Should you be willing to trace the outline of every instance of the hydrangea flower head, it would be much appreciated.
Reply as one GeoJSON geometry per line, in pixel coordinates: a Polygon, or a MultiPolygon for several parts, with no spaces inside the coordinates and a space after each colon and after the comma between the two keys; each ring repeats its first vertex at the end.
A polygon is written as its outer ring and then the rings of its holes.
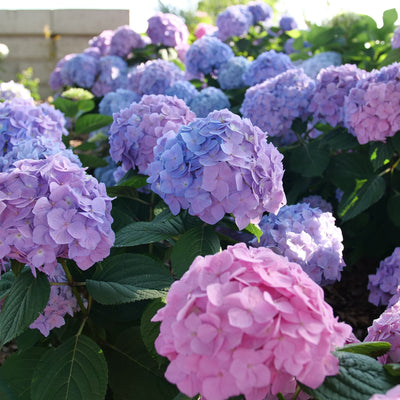
{"type": "Polygon", "coordinates": [[[225,90],[226,89],[235,89],[244,87],[246,84],[243,77],[246,72],[251,64],[249,60],[242,56],[236,56],[229,59],[226,63],[222,65],[218,72],[218,76],[217,78],[221,88],[225,90]]]}
{"type": "Polygon", "coordinates": [[[288,55],[284,53],[278,52],[274,50],[270,50],[262,53],[253,61],[252,61],[242,77],[247,86],[252,86],[262,82],[277,75],[295,67],[288,55]]]}
{"type": "Polygon", "coordinates": [[[272,7],[264,1],[262,0],[255,0],[248,2],[246,5],[249,11],[252,13],[253,17],[253,24],[257,23],[258,22],[264,22],[264,23],[268,22],[272,19],[273,13],[272,7]]]}
{"type": "Polygon", "coordinates": [[[99,104],[99,110],[100,114],[112,116],[114,112],[115,113],[127,107],[134,102],[139,102],[141,98],[139,94],[130,90],[120,88],[115,91],[107,93],[102,99],[99,104]]]}
{"type": "Polygon", "coordinates": [[[31,93],[23,84],[10,80],[12,81],[2,82],[0,84],[0,101],[11,100],[14,98],[30,99],[32,98],[31,93]]]}
{"type": "Polygon", "coordinates": [[[232,213],[239,229],[243,229],[251,222],[258,223],[264,211],[276,213],[286,201],[282,183],[283,173],[282,156],[276,148],[266,140],[266,134],[252,124],[248,119],[243,119],[225,109],[211,112],[206,118],[199,118],[185,126],[181,126],[176,134],[166,135],[158,141],[154,151],[154,160],[149,166],[149,182],[153,191],[162,197],[175,215],[182,209],[187,209],[191,215],[196,215],[206,223],[214,224],[224,217],[226,213],[232,213]]]}
{"type": "Polygon", "coordinates": [[[396,62],[379,70],[373,70],[363,79],[359,80],[355,87],[351,89],[348,95],[345,99],[344,108],[344,125],[357,139],[360,144],[364,144],[373,141],[378,141],[385,142],[387,137],[392,137],[400,128],[400,110],[398,106],[400,102],[400,84],[399,80],[400,76],[400,63],[396,62]]]}
{"type": "Polygon", "coordinates": [[[114,34],[114,30],[103,30],[98,36],[95,36],[91,39],[90,39],[88,43],[90,47],[94,47],[99,49],[101,56],[106,56],[110,55],[110,51],[111,41],[114,34]]]}
{"type": "Polygon", "coordinates": [[[204,36],[192,43],[186,54],[185,62],[186,68],[188,73],[196,76],[199,74],[209,74],[219,70],[222,65],[234,56],[233,49],[216,37],[210,36],[204,36]]]}
{"type": "Polygon", "coordinates": [[[49,79],[49,86],[50,86],[52,90],[56,91],[63,88],[65,86],[69,86],[73,84],[72,80],[68,80],[68,77],[61,73],[66,63],[77,55],[78,54],[72,53],[65,56],[58,61],[56,65],[54,70],[51,73],[49,79]]]}
{"type": "Polygon", "coordinates": [[[398,386],[395,386],[384,394],[375,394],[368,400],[398,400],[400,397],[400,385],[396,385],[398,386]]]}
{"type": "Polygon", "coordinates": [[[149,163],[154,160],[153,149],[156,145],[158,139],[168,132],[177,132],[180,126],[187,124],[195,119],[195,115],[181,99],[164,95],[144,95],[138,103],[132,103],[129,107],[113,115],[114,120],[110,128],[110,155],[115,162],[121,161],[122,170],[126,171],[137,168],[140,173],[146,174],[149,163]]]}
{"type": "Polygon", "coordinates": [[[400,284],[400,246],[394,249],[392,254],[381,261],[375,274],[369,275],[368,291],[370,291],[369,298],[369,302],[377,306],[382,305],[387,305],[391,297],[396,294],[397,288],[400,284]]]}
{"type": "Polygon", "coordinates": [[[148,94],[165,94],[166,90],[172,86],[176,82],[184,79],[183,73],[173,62],[160,59],[153,60],[149,60],[136,66],[128,72],[128,89],[136,92],[141,95],[148,94]]]}
{"type": "Polygon", "coordinates": [[[230,108],[230,103],[228,98],[224,92],[221,89],[209,86],[203,89],[195,94],[189,104],[190,109],[195,113],[197,117],[205,118],[208,114],[214,110],[220,110],[226,108],[230,108]]]}
{"type": "Polygon", "coordinates": [[[158,12],[155,15],[148,19],[148,27],[146,32],[153,44],[160,44],[171,47],[177,47],[188,42],[189,32],[187,27],[183,19],[175,14],[158,12]]]}
{"type": "Polygon", "coordinates": [[[217,35],[220,40],[224,41],[231,37],[235,36],[239,37],[244,35],[248,32],[251,25],[253,25],[253,15],[247,7],[243,5],[231,5],[217,15],[216,24],[218,28],[217,35]]]}
{"type": "Polygon", "coordinates": [[[309,204],[311,208],[318,208],[322,211],[324,212],[328,212],[332,213],[332,204],[328,202],[323,198],[319,195],[311,195],[304,197],[301,201],[301,203],[307,203],[309,204]]]}
{"type": "Polygon", "coordinates": [[[60,152],[40,160],[27,159],[16,161],[11,171],[0,173],[0,191],[2,195],[0,206],[2,210],[0,217],[0,241],[3,245],[0,252],[0,258],[7,257],[28,265],[34,274],[37,269],[50,275],[56,267],[58,257],[71,259],[75,261],[79,268],[84,270],[108,256],[114,240],[114,234],[111,228],[112,218],[110,214],[111,208],[111,200],[107,195],[105,186],[90,175],[86,175],[85,169],[72,162],[60,152]]]}
{"type": "Polygon", "coordinates": [[[198,92],[196,88],[190,81],[184,80],[177,80],[173,85],[166,89],[165,94],[169,96],[175,96],[181,99],[187,104],[189,105],[194,96],[198,93],[198,92]]]}
{"type": "Polygon", "coordinates": [[[391,40],[391,45],[393,49],[398,48],[400,48],[400,26],[397,26],[394,31],[391,40]]]}
{"type": "Polygon", "coordinates": [[[316,78],[316,87],[310,104],[309,109],[313,114],[313,121],[327,122],[332,126],[343,126],[343,108],[345,98],[358,81],[366,76],[366,71],[359,69],[355,64],[345,64],[338,66],[332,66],[321,69],[316,78]]]}
{"type": "Polygon", "coordinates": [[[196,38],[198,39],[204,36],[205,35],[211,35],[215,33],[218,29],[215,25],[210,24],[202,22],[200,22],[196,27],[194,33],[196,38]]]}
{"type": "Polygon", "coordinates": [[[145,42],[141,35],[135,31],[128,25],[123,25],[114,30],[111,40],[110,47],[110,55],[118,56],[124,58],[128,58],[131,53],[134,49],[141,48],[145,46],[145,42]]]}
{"type": "Polygon", "coordinates": [[[299,203],[294,205],[288,205],[281,208],[277,215],[264,215],[259,225],[263,233],[258,244],[257,238],[251,242],[253,246],[275,247],[292,262],[298,263],[309,276],[317,283],[321,285],[331,284],[340,279],[342,270],[345,265],[343,258],[343,236],[340,228],[335,225],[335,219],[330,212],[324,212],[318,208],[313,208],[307,203],[299,203]]]}
{"type": "Polygon", "coordinates": [[[280,29],[281,29],[284,31],[289,31],[295,29],[299,28],[298,27],[296,20],[291,16],[287,15],[285,15],[280,18],[279,25],[280,29]]]}
{"type": "Polygon", "coordinates": [[[283,145],[290,144],[296,140],[295,133],[291,130],[291,126],[296,117],[305,120],[312,114],[309,110],[309,105],[315,89],[315,81],[310,78],[300,70],[295,69],[291,69],[272,78],[268,79],[261,83],[247,89],[240,111],[245,118],[249,118],[252,122],[273,137],[276,137],[278,142],[283,145]]]}
{"type": "Polygon", "coordinates": [[[296,65],[298,68],[302,68],[305,73],[309,76],[314,79],[316,78],[321,69],[326,68],[330,66],[338,66],[342,64],[342,58],[341,54],[333,51],[329,51],[316,54],[310,58],[305,60],[301,62],[296,65]]]}
{"type": "Polygon", "coordinates": [[[206,398],[221,400],[242,394],[248,399],[264,399],[268,394],[295,393],[296,380],[314,389],[323,383],[326,376],[338,373],[338,359],[331,353],[335,346],[342,346],[351,332],[351,327],[338,321],[334,316],[332,309],[323,299],[323,290],[305,274],[300,266],[266,248],[249,248],[243,243],[238,243],[217,254],[197,257],[182,278],[172,284],[166,299],[166,305],[157,312],[151,321],[161,321],[160,334],[155,342],[157,352],[171,360],[164,376],[171,382],[177,385],[180,391],[190,397],[199,393],[206,398]]]}

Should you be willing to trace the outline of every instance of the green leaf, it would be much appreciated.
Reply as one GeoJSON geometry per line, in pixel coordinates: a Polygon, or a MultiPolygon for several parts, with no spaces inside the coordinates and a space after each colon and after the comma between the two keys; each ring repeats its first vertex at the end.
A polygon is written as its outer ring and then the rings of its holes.
{"type": "Polygon", "coordinates": [[[114,119],[110,116],[99,114],[85,114],[78,118],[75,124],[75,132],[78,134],[86,134],[97,130],[112,123],[114,119]]]}
{"type": "Polygon", "coordinates": [[[400,364],[384,364],[384,368],[386,372],[387,372],[392,376],[399,377],[400,375],[400,364]]]}
{"type": "Polygon", "coordinates": [[[89,99],[81,99],[83,100],[79,100],[77,104],[79,111],[84,112],[88,112],[92,111],[95,107],[95,103],[93,100],[89,99]]]}
{"type": "Polygon", "coordinates": [[[33,375],[31,391],[31,400],[52,400],[56,399],[71,400],[104,400],[106,392],[108,377],[108,369],[102,349],[92,340],[85,336],[81,335],[72,337],[58,347],[50,350],[41,358],[33,375]]]}
{"type": "Polygon", "coordinates": [[[5,295],[9,293],[11,287],[15,279],[15,275],[13,271],[9,271],[1,274],[0,283],[0,299],[2,299],[5,295]]]}
{"type": "Polygon", "coordinates": [[[76,102],[72,100],[60,97],[57,97],[53,103],[54,107],[62,112],[67,117],[71,118],[75,117],[78,112],[78,107],[76,102]]]}
{"type": "Polygon", "coordinates": [[[390,197],[389,198],[387,204],[387,212],[390,219],[397,227],[400,227],[400,215],[399,211],[400,207],[400,194],[398,192],[390,197]]]}
{"type": "Polygon", "coordinates": [[[299,385],[304,391],[315,399],[328,400],[369,400],[372,395],[376,393],[385,393],[394,386],[399,383],[399,380],[392,377],[385,370],[382,364],[370,357],[363,354],[356,354],[345,352],[334,352],[335,356],[339,359],[339,373],[334,376],[330,376],[326,377],[322,385],[314,390],[302,384],[299,385]]]}
{"type": "Polygon", "coordinates": [[[384,180],[379,174],[366,179],[356,180],[356,185],[352,193],[347,196],[343,195],[343,198],[339,204],[338,209],[338,214],[343,222],[347,221],[355,217],[375,203],[380,200],[384,193],[386,185],[384,180]]]}
{"type": "Polygon", "coordinates": [[[0,375],[0,399],[5,400],[20,400],[14,392],[12,392],[10,388],[6,383],[0,375]]]}
{"type": "Polygon", "coordinates": [[[389,163],[391,158],[393,157],[394,149],[390,143],[390,142],[387,143],[373,142],[370,145],[370,151],[369,151],[371,163],[375,171],[389,163]]]}
{"type": "Polygon", "coordinates": [[[212,226],[202,225],[191,229],[183,234],[176,243],[172,250],[171,257],[171,263],[174,275],[180,278],[188,269],[197,256],[204,256],[210,254],[214,254],[220,250],[220,244],[218,236],[212,226]]]}
{"type": "MultiPolygon", "coordinates": [[[[8,386],[15,395],[17,400],[31,400],[30,391],[33,374],[40,359],[47,349],[44,348],[37,347],[35,348],[31,348],[25,351],[18,351],[17,353],[13,353],[3,364],[0,369],[0,377],[8,386]]],[[[1,395],[0,399],[4,399],[1,395]]]]}
{"type": "Polygon", "coordinates": [[[100,167],[104,167],[108,165],[108,162],[102,158],[89,154],[78,154],[78,156],[84,167],[95,168],[100,167]]]}
{"type": "Polygon", "coordinates": [[[381,342],[377,341],[375,342],[371,342],[355,343],[349,344],[337,350],[338,351],[353,353],[362,354],[375,358],[383,355],[387,353],[391,348],[391,344],[387,342],[381,342]]]}
{"type": "Polygon", "coordinates": [[[383,13],[383,20],[384,26],[388,26],[392,29],[394,25],[398,18],[398,14],[395,8],[393,8],[391,9],[385,10],[383,13]]]}
{"type": "Polygon", "coordinates": [[[46,305],[48,301],[50,293],[50,284],[45,274],[37,271],[37,279],[33,276],[30,270],[25,270],[17,276],[11,286],[9,294],[5,300],[0,315],[0,347],[20,334],[37,318],[46,305]]]}
{"type": "Polygon", "coordinates": [[[256,236],[258,243],[260,242],[260,237],[262,236],[263,232],[259,227],[260,226],[251,223],[244,229],[248,232],[256,236]]]}
{"type": "Polygon", "coordinates": [[[107,305],[126,303],[141,300],[163,297],[167,294],[169,287],[173,281],[167,269],[159,262],[146,255],[129,253],[114,256],[106,259],[101,265],[104,269],[96,271],[91,279],[86,280],[87,287],[88,291],[96,301],[102,304],[107,305]]]}

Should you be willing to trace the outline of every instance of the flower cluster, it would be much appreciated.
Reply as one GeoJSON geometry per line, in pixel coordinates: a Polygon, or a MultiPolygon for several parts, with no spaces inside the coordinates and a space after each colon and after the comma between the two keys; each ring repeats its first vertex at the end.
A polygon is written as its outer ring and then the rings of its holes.
{"type": "Polygon", "coordinates": [[[345,98],[358,81],[366,76],[366,72],[353,64],[346,64],[338,66],[332,66],[322,69],[318,74],[316,80],[316,88],[308,109],[313,113],[313,121],[327,122],[334,127],[339,125],[343,125],[343,107],[345,98]]]}
{"type": "Polygon", "coordinates": [[[288,55],[284,53],[278,52],[274,50],[270,50],[262,53],[253,61],[250,64],[243,76],[243,79],[247,86],[252,86],[262,82],[269,78],[275,77],[279,74],[295,67],[288,55]]]}
{"type": "Polygon", "coordinates": [[[110,155],[115,162],[121,162],[122,169],[126,172],[130,169],[138,168],[139,173],[146,174],[148,164],[154,160],[153,151],[158,139],[168,132],[177,132],[179,127],[187,124],[195,119],[195,115],[181,99],[164,95],[144,95],[139,103],[132,103],[129,107],[113,115],[114,120],[110,128],[110,155]]]}
{"type": "Polygon", "coordinates": [[[183,100],[186,104],[190,104],[190,103],[193,98],[198,92],[196,88],[190,81],[184,80],[177,80],[173,85],[166,89],[165,94],[166,95],[171,96],[175,96],[183,100]]]}
{"type": "Polygon", "coordinates": [[[398,386],[395,386],[384,394],[375,394],[368,400],[398,400],[400,397],[400,385],[396,385],[398,386]]]}
{"type": "Polygon", "coordinates": [[[309,276],[317,283],[321,285],[331,284],[340,279],[342,270],[345,265],[343,258],[343,236],[340,228],[335,225],[335,219],[330,212],[324,212],[317,208],[313,208],[307,203],[300,203],[293,205],[288,205],[281,208],[277,215],[264,215],[260,223],[260,227],[263,232],[259,244],[256,238],[251,242],[253,246],[275,247],[292,262],[298,263],[309,276]]]}
{"type": "Polygon", "coordinates": [[[11,81],[3,82],[0,83],[0,101],[11,100],[14,98],[30,99],[32,98],[31,93],[23,84],[15,82],[12,79],[11,81]]]}
{"type": "Polygon", "coordinates": [[[73,259],[81,269],[86,269],[107,256],[114,241],[114,234],[111,228],[112,218],[110,214],[111,208],[111,200],[107,195],[104,184],[100,183],[93,177],[87,174],[83,168],[72,162],[62,154],[55,154],[41,160],[21,160],[14,163],[15,168],[8,172],[0,172],[0,193],[2,194],[0,204],[0,258],[7,257],[29,265],[34,273],[36,268],[50,275],[56,266],[58,257],[73,259]]]}
{"type": "Polygon", "coordinates": [[[110,51],[111,41],[114,34],[114,30],[103,30],[98,36],[94,36],[93,38],[89,40],[88,45],[89,43],[89,47],[94,47],[99,49],[101,56],[106,56],[110,55],[110,51]]]}
{"type": "Polygon", "coordinates": [[[331,66],[338,66],[342,64],[342,57],[339,53],[332,51],[329,51],[316,54],[310,58],[296,64],[296,67],[302,68],[305,73],[310,77],[314,79],[316,78],[321,69],[330,67],[331,66]]]}
{"type": "Polygon", "coordinates": [[[391,39],[391,45],[393,49],[398,48],[400,48],[400,26],[397,26],[393,33],[393,35],[391,39]]]}
{"type": "Polygon", "coordinates": [[[370,291],[369,298],[369,302],[377,306],[382,305],[387,305],[391,297],[396,294],[397,288],[400,284],[400,246],[394,249],[392,254],[380,262],[379,266],[375,274],[369,275],[368,291],[370,291]]]}
{"type": "Polygon", "coordinates": [[[52,283],[50,291],[50,297],[46,306],[39,316],[30,326],[31,329],[38,329],[43,335],[47,337],[52,329],[60,327],[65,324],[65,315],[68,314],[72,317],[77,308],[77,300],[73,294],[70,286],[66,285],[57,285],[53,283],[66,283],[67,279],[61,265],[59,263],[48,277],[50,283],[52,283]]]}
{"type": "Polygon", "coordinates": [[[128,73],[128,86],[127,88],[142,95],[147,94],[165,94],[166,90],[172,86],[176,82],[184,79],[182,71],[172,62],[161,59],[157,59],[153,60],[149,60],[134,67],[128,73]]]}
{"type": "Polygon", "coordinates": [[[331,212],[332,214],[332,204],[328,202],[319,195],[311,195],[304,197],[301,201],[301,203],[307,203],[309,204],[311,208],[319,208],[321,211],[326,212],[331,212]]]}
{"type": "Polygon", "coordinates": [[[198,23],[195,29],[194,34],[196,38],[197,40],[205,35],[211,35],[215,33],[218,29],[215,25],[210,24],[202,22],[201,22],[199,23],[198,23]]]}
{"type": "Polygon", "coordinates": [[[222,65],[218,72],[218,83],[222,89],[237,89],[246,86],[243,76],[248,69],[251,63],[245,57],[241,56],[237,56],[229,59],[226,63],[222,65]]]}
{"type": "Polygon", "coordinates": [[[63,87],[68,85],[72,85],[72,81],[66,81],[67,78],[64,73],[62,76],[62,71],[66,63],[70,60],[76,56],[76,54],[72,53],[65,56],[58,61],[56,65],[54,70],[51,73],[49,77],[49,86],[50,86],[52,90],[56,91],[63,88],[63,87]]]}
{"type": "Polygon", "coordinates": [[[396,62],[379,70],[373,70],[365,78],[360,80],[355,87],[351,89],[348,95],[345,99],[344,108],[344,124],[351,134],[356,136],[360,144],[364,144],[371,141],[378,141],[385,142],[387,137],[393,136],[400,128],[400,110],[398,106],[400,102],[400,63],[396,62]]]}
{"type": "Polygon", "coordinates": [[[208,114],[214,110],[220,110],[226,108],[230,108],[230,103],[228,98],[224,92],[221,89],[209,86],[196,93],[193,97],[189,104],[190,109],[195,113],[197,117],[205,118],[208,114]]]}
{"type": "Polygon", "coordinates": [[[309,107],[310,102],[315,89],[315,82],[300,70],[296,69],[291,69],[272,78],[268,79],[261,83],[247,89],[240,111],[244,117],[248,118],[256,125],[273,137],[277,137],[277,141],[283,145],[294,142],[296,138],[291,128],[292,123],[297,117],[306,120],[311,114],[309,107]]]}
{"type": "Polygon", "coordinates": [[[227,62],[230,58],[234,57],[234,53],[230,46],[229,46],[216,37],[210,36],[204,36],[192,43],[186,54],[185,63],[187,72],[195,76],[202,74],[209,74],[219,70],[223,64],[227,62]]]}
{"type": "Polygon", "coordinates": [[[154,152],[154,161],[149,166],[149,182],[153,191],[161,196],[170,208],[173,214],[177,214],[181,209],[187,209],[191,215],[196,215],[206,223],[214,224],[224,217],[225,213],[232,213],[239,229],[243,229],[251,222],[258,223],[264,211],[276,213],[286,201],[282,183],[283,173],[282,156],[276,148],[266,140],[266,134],[252,124],[248,119],[243,119],[225,109],[212,112],[205,118],[199,118],[187,125],[180,127],[177,134],[167,135],[157,142],[154,152]]]}
{"type": "Polygon", "coordinates": [[[249,9],[244,5],[231,5],[217,15],[216,24],[218,28],[217,35],[220,40],[224,41],[231,37],[235,36],[239,37],[244,35],[248,32],[251,25],[253,25],[253,15],[249,9]]]}
{"type": "Polygon", "coordinates": [[[151,321],[161,321],[160,334],[155,342],[157,352],[171,360],[164,376],[171,382],[177,385],[180,391],[190,397],[199,393],[207,399],[222,400],[241,394],[248,399],[263,399],[269,394],[294,393],[296,384],[295,379],[312,388],[318,387],[326,377],[338,373],[338,359],[331,353],[335,346],[343,346],[347,337],[351,335],[351,327],[338,321],[334,316],[332,308],[324,301],[322,289],[306,275],[298,265],[266,248],[249,248],[242,242],[214,255],[198,256],[180,280],[173,283],[168,293],[166,306],[159,310],[151,321]]]}
{"type": "Polygon", "coordinates": [[[293,30],[298,28],[297,22],[296,21],[293,17],[288,15],[285,15],[281,17],[279,21],[279,25],[280,29],[284,31],[288,31],[293,30]]]}
{"type": "Polygon", "coordinates": [[[158,12],[150,18],[148,20],[148,27],[146,32],[153,44],[160,44],[172,47],[179,47],[188,42],[189,34],[188,29],[183,19],[175,14],[158,12]]]}
{"type": "Polygon", "coordinates": [[[256,24],[258,22],[268,23],[272,18],[273,14],[273,11],[271,6],[265,2],[261,0],[255,0],[248,2],[246,5],[248,9],[251,13],[253,17],[253,24],[256,24]]]}
{"type": "Polygon", "coordinates": [[[134,49],[141,48],[145,46],[145,42],[141,35],[133,30],[130,26],[126,25],[117,28],[113,33],[110,44],[110,49],[109,51],[110,55],[118,56],[124,58],[128,58],[134,49]]]}
{"type": "Polygon", "coordinates": [[[115,91],[110,92],[105,95],[102,99],[99,104],[99,110],[100,114],[112,116],[114,112],[115,113],[127,107],[134,102],[140,102],[141,96],[135,92],[129,90],[120,88],[115,91]]]}

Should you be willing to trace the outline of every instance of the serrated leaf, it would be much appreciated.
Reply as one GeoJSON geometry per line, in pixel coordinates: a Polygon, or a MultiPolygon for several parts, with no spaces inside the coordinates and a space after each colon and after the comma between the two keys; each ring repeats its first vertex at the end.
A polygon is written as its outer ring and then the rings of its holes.
{"type": "Polygon", "coordinates": [[[332,400],[369,400],[372,395],[378,393],[385,393],[400,381],[389,375],[385,370],[382,364],[370,357],[362,354],[356,354],[344,352],[334,352],[335,356],[339,359],[339,371],[337,375],[326,377],[322,385],[314,390],[302,384],[299,385],[304,391],[315,399],[332,400]]]}
{"type": "Polygon", "coordinates": [[[75,101],[68,99],[60,97],[57,97],[53,103],[54,107],[59,110],[67,117],[71,118],[75,117],[78,112],[78,107],[75,101]]]}
{"type": "Polygon", "coordinates": [[[174,275],[180,278],[188,269],[197,256],[204,256],[210,254],[214,254],[220,250],[220,244],[218,236],[212,226],[199,226],[191,229],[183,234],[176,243],[172,250],[171,257],[171,263],[174,275]]]}
{"type": "Polygon", "coordinates": [[[95,103],[93,100],[89,99],[82,99],[77,102],[77,104],[79,111],[84,112],[88,112],[92,111],[95,107],[95,103]]]}
{"type": "Polygon", "coordinates": [[[0,281],[0,299],[2,299],[5,295],[9,293],[11,286],[15,279],[15,275],[13,271],[9,271],[1,274],[0,281]]]}
{"type": "Polygon", "coordinates": [[[108,369],[102,349],[91,339],[83,335],[72,337],[58,347],[50,350],[41,358],[33,375],[31,391],[31,400],[52,400],[56,399],[71,400],[104,400],[106,392],[108,377],[108,369]]]}
{"type": "Polygon", "coordinates": [[[387,143],[373,142],[370,145],[370,159],[372,166],[373,164],[374,171],[389,163],[391,158],[393,157],[394,149],[390,143],[390,142],[387,143]]]}
{"type": "Polygon", "coordinates": [[[95,168],[108,166],[108,162],[102,158],[89,154],[78,154],[78,156],[81,162],[84,167],[95,168]]]}
{"type": "Polygon", "coordinates": [[[92,295],[94,299],[101,304],[108,305],[126,303],[140,300],[157,298],[165,296],[173,280],[166,268],[159,262],[146,255],[129,253],[130,254],[122,254],[108,258],[101,264],[103,268],[95,273],[92,278],[86,280],[88,292],[92,295]]]}
{"type": "Polygon", "coordinates": [[[346,345],[336,351],[342,351],[352,353],[363,354],[371,357],[376,358],[385,354],[390,350],[392,344],[386,342],[375,341],[377,342],[372,342],[354,343],[346,345]]]}
{"type": "Polygon", "coordinates": [[[396,193],[389,198],[387,204],[387,209],[388,215],[391,221],[398,227],[400,227],[400,215],[399,211],[400,207],[400,194],[396,193]]]}
{"type": "Polygon", "coordinates": [[[46,305],[48,301],[50,293],[50,284],[45,274],[38,272],[36,279],[32,274],[30,270],[24,270],[15,279],[11,286],[9,294],[5,300],[0,313],[0,347],[20,334],[37,318],[46,305]]]}
{"type": "Polygon", "coordinates": [[[90,133],[110,124],[113,122],[113,117],[105,115],[99,114],[85,114],[78,118],[75,124],[75,132],[78,134],[85,134],[90,133]]]}

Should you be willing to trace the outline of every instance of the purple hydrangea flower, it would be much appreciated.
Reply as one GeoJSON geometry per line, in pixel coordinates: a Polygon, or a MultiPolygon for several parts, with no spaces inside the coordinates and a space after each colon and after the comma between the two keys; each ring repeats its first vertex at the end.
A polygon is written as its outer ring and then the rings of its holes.
{"type": "Polygon", "coordinates": [[[110,155],[115,162],[121,161],[122,170],[126,171],[137,168],[140,173],[146,174],[148,165],[154,160],[153,149],[157,142],[158,138],[163,136],[167,132],[177,132],[180,126],[187,124],[195,119],[195,115],[181,99],[164,95],[144,95],[139,103],[132,103],[129,107],[113,115],[114,121],[111,126],[110,131],[110,155]]]}
{"type": "Polygon", "coordinates": [[[253,17],[253,24],[260,22],[266,23],[272,20],[273,15],[273,11],[271,6],[264,1],[262,0],[255,0],[247,3],[246,5],[249,11],[252,13],[253,17]]]}
{"type": "Polygon", "coordinates": [[[114,30],[103,30],[99,35],[94,37],[90,39],[88,43],[90,47],[94,47],[99,49],[101,56],[106,56],[110,55],[110,53],[111,41],[114,34],[114,30]]]}
{"type": "Polygon", "coordinates": [[[226,213],[232,213],[239,229],[245,228],[250,222],[258,223],[264,211],[275,213],[287,202],[282,185],[283,172],[282,155],[272,144],[267,142],[265,133],[255,126],[247,119],[243,119],[226,109],[212,112],[205,118],[198,118],[189,124],[180,127],[177,134],[169,133],[160,138],[154,150],[154,160],[149,166],[149,182],[153,191],[162,197],[175,215],[182,209],[188,209],[189,214],[197,216],[207,223],[214,224],[223,218],[226,213]]]}
{"type": "Polygon", "coordinates": [[[234,57],[234,53],[230,46],[229,46],[217,38],[212,36],[203,36],[192,44],[186,54],[185,62],[186,68],[188,73],[196,76],[200,74],[209,74],[219,70],[223,64],[227,62],[230,58],[234,57]]]}
{"type": "Polygon", "coordinates": [[[139,102],[141,98],[139,94],[130,90],[120,88],[115,91],[107,93],[102,99],[99,104],[99,110],[100,114],[112,116],[114,112],[115,113],[121,110],[126,108],[134,102],[139,102]]]}
{"type": "Polygon", "coordinates": [[[289,31],[295,29],[299,28],[298,27],[296,20],[291,16],[287,15],[280,17],[279,25],[280,29],[281,29],[284,31],[289,31]]]}
{"type": "Polygon", "coordinates": [[[351,134],[356,136],[360,144],[364,144],[371,141],[378,141],[385,142],[387,137],[393,136],[400,128],[400,110],[399,106],[400,100],[400,63],[396,62],[386,67],[382,67],[381,70],[373,70],[363,79],[359,80],[355,87],[351,89],[348,95],[345,99],[344,108],[344,124],[351,134]]]}
{"type": "Polygon", "coordinates": [[[188,42],[189,32],[187,27],[183,19],[175,14],[158,12],[155,15],[148,19],[148,27],[146,32],[153,44],[160,44],[171,47],[178,47],[188,42]]]}
{"type": "Polygon", "coordinates": [[[29,327],[32,329],[38,329],[41,333],[43,335],[47,337],[52,329],[62,327],[65,323],[65,315],[68,314],[71,316],[78,310],[77,300],[73,294],[71,287],[67,285],[54,285],[54,283],[66,283],[67,279],[61,265],[59,263],[48,277],[50,283],[52,283],[50,291],[50,297],[46,306],[39,316],[29,327]]]}
{"type": "Polygon", "coordinates": [[[149,60],[136,66],[128,72],[128,89],[136,92],[141,95],[146,94],[165,94],[166,90],[172,86],[176,82],[184,79],[183,72],[172,62],[161,59],[157,59],[153,60],[149,60]]]}
{"type": "Polygon", "coordinates": [[[132,51],[137,48],[141,48],[145,46],[145,42],[141,35],[133,30],[128,25],[124,25],[119,27],[115,30],[111,39],[110,48],[109,54],[124,58],[128,58],[132,51]]]}
{"type": "Polygon", "coordinates": [[[16,161],[12,170],[0,173],[0,191],[2,195],[0,202],[0,244],[0,258],[7,257],[28,265],[34,274],[37,269],[49,275],[55,270],[58,257],[74,260],[80,269],[84,270],[108,256],[114,240],[114,234],[111,228],[111,199],[107,195],[105,185],[86,173],[85,169],[72,162],[61,153],[39,160],[27,159],[16,161]]]}
{"type": "Polygon", "coordinates": [[[253,15],[247,7],[243,5],[233,5],[228,7],[217,15],[216,24],[218,28],[217,35],[220,40],[224,41],[231,37],[236,36],[240,37],[244,35],[248,32],[251,25],[253,25],[253,15]]]}
{"type": "Polygon", "coordinates": [[[221,88],[224,89],[234,89],[241,88],[246,86],[243,76],[246,72],[251,64],[249,60],[242,56],[237,56],[229,59],[226,63],[222,65],[218,72],[218,76],[217,78],[221,88]]]}
{"type": "Polygon", "coordinates": [[[64,76],[64,74],[62,74],[62,70],[67,62],[76,56],[78,54],[72,53],[65,56],[58,61],[56,65],[54,70],[51,73],[49,79],[49,86],[50,86],[52,90],[56,91],[61,89],[65,86],[69,86],[73,84],[72,80],[68,80],[68,77],[64,76]]]}
{"type": "Polygon", "coordinates": [[[328,212],[332,213],[333,208],[331,203],[330,203],[323,198],[319,195],[311,195],[304,197],[301,201],[301,203],[307,203],[309,204],[311,208],[318,208],[322,211],[324,212],[328,212]]]}
{"type": "Polygon", "coordinates": [[[277,75],[295,67],[288,55],[274,50],[270,50],[260,54],[255,60],[251,62],[249,66],[243,75],[243,79],[247,86],[252,86],[262,82],[277,75]]]}
{"type": "Polygon", "coordinates": [[[397,293],[397,289],[400,284],[400,246],[394,249],[392,254],[380,262],[379,266],[375,274],[369,275],[368,291],[370,291],[369,298],[369,302],[377,306],[382,305],[387,305],[391,297],[397,293]]]}
{"type": "Polygon", "coordinates": [[[125,87],[127,82],[127,77],[128,67],[126,61],[121,58],[117,56],[104,56],[99,61],[99,72],[93,85],[91,90],[95,96],[101,97],[110,92],[116,91],[118,88],[125,87]]]}
{"type": "Polygon", "coordinates": [[[198,92],[196,88],[190,81],[184,80],[180,80],[175,82],[172,86],[166,89],[165,94],[169,96],[175,96],[178,98],[182,99],[186,104],[190,103],[192,99],[198,92]]]}
{"type": "Polygon", "coordinates": [[[366,71],[359,69],[355,64],[346,64],[339,66],[332,66],[321,69],[316,79],[316,87],[310,104],[309,109],[313,114],[313,122],[319,121],[328,123],[332,126],[343,126],[343,107],[345,98],[358,81],[366,76],[366,71]]]}
{"type": "Polygon", "coordinates": [[[222,90],[218,88],[212,87],[207,87],[196,93],[189,104],[190,109],[195,113],[197,117],[205,118],[210,112],[216,110],[220,110],[226,108],[230,109],[230,103],[228,98],[222,90]]]}
{"type": "Polygon", "coordinates": [[[341,229],[335,225],[335,219],[330,212],[324,212],[318,208],[313,208],[307,203],[299,203],[282,207],[277,215],[270,214],[263,216],[259,225],[263,232],[259,244],[256,238],[250,243],[254,246],[274,247],[291,261],[298,263],[309,276],[317,283],[321,285],[331,284],[340,279],[342,270],[345,265],[342,254],[344,248],[342,243],[343,239],[341,229]]]}
{"type": "Polygon", "coordinates": [[[397,26],[394,31],[391,40],[391,45],[393,49],[398,48],[400,48],[400,26],[397,26]]]}
{"type": "Polygon", "coordinates": [[[30,99],[32,98],[31,93],[23,84],[15,82],[12,80],[10,81],[4,82],[0,82],[0,101],[11,100],[14,98],[30,99]]]}
{"type": "Polygon", "coordinates": [[[258,126],[265,131],[271,136],[276,137],[278,142],[283,145],[291,143],[296,140],[294,133],[291,129],[292,122],[298,117],[305,121],[310,115],[309,106],[315,87],[315,81],[310,78],[300,70],[296,69],[291,69],[252,87],[248,88],[240,110],[243,116],[250,119],[252,123],[258,126]]]}

